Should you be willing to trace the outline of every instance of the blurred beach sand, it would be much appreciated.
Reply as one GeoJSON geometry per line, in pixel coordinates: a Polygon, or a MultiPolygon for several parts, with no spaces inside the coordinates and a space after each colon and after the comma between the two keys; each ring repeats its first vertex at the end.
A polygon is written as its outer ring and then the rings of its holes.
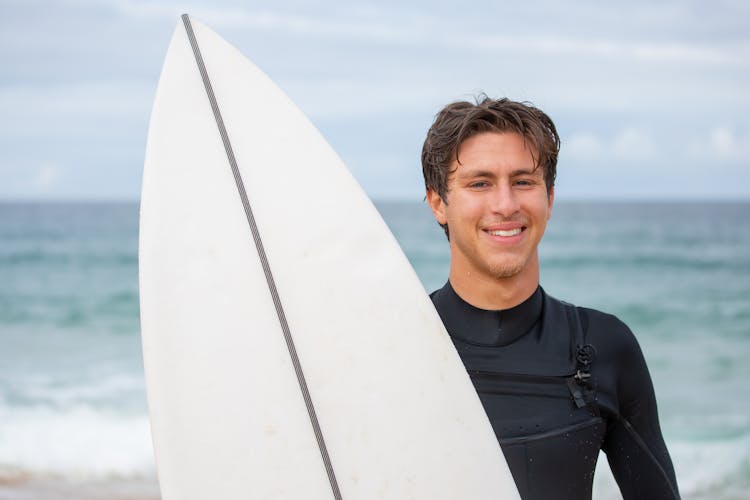
{"type": "Polygon", "coordinates": [[[76,479],[56,477],[33,477],[26,474],[0,474],[0,500],[157,500],[161,499],[157,478],[119,478],[97,479],[76,479]]]}

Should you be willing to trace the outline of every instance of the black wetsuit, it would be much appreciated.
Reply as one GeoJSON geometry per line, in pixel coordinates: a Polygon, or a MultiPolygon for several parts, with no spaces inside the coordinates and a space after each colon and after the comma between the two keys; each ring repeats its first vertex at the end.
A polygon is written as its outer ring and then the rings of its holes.
{"type": "Polygon", "coordinates": [[[491,422],[523,500],[590,500],[595,466],[600,449],[605,451],[612,470],[625,500],[679,499],[673,467],[660,430],[652,383],[638,343],[627,326],[613,316],[595,310],[575,307],[550,297],[539,287],[529,299],[512,309],[496,311],[478,309],[462,300],[448,283],[431,297],[467,369],[491,422]]]}

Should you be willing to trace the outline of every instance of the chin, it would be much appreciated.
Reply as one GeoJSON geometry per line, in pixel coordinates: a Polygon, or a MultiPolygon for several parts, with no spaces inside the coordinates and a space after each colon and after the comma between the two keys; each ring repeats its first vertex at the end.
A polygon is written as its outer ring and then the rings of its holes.
{"type": "Polygon", "coordinates": [[[498,265],[491,266],[489,270],[490,272],[489,274],[493,276],[497,279],[504,279],[513,277],[521,273],[525,266],[521,263],[506,263],[498,265]]]}

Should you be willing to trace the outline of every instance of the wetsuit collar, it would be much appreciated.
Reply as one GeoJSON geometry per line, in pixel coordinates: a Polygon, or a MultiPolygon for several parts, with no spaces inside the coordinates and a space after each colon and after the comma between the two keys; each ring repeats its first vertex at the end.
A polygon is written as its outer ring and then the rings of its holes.
{"type": "Polygon", "coordinates": [[[512,308],[503,310],[487,310],[478,308],[463,300],[454,290],[448,281],[444,287],[435,293],[437,299],[448,314],[441,314],[445,326],[452,336],[470,344],[482,346],[504,346],[512,343],[522,336],[529,332],[541,317],[543,306],[543,290],[538,286],[532,295],[522,303],[512,308]]]}
{"type": "Polygon", "coordinates": [[[540,286],[526,301],[511,309],[494,311],[479,309],[462,300],[448,283],[430,296],[446,328],[458,350],[465,356],[473,356],[473,370],[500,371],[507,373],[552,376],[568,376],[574,374],[576,369],[576,345],[584,343],[584,335],[576,307],[551,298],[540,286]]]}

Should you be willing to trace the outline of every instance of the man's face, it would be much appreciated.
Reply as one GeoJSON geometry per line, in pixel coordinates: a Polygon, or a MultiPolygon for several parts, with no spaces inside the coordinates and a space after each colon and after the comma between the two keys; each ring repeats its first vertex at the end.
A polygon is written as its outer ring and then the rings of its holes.
{"type": "Polygon", "coordinates": [[[451,252],[451,272],[472,273],[477,277],[496,279],[507,278],[519,275],[538,280],[538,260],[537,247],[544,233],[553,203],[553,190],[547,192],[541,168],[536,168],[532,153],[526,146],[521,135],[514,133],[485,132],[469,138],[460,145],[459,154],[460,164],[454,159],[448,181],[448,190],[445,202],[432,189],[428,193],[428,200],[438,222],[448,226],[451,252]]]}

